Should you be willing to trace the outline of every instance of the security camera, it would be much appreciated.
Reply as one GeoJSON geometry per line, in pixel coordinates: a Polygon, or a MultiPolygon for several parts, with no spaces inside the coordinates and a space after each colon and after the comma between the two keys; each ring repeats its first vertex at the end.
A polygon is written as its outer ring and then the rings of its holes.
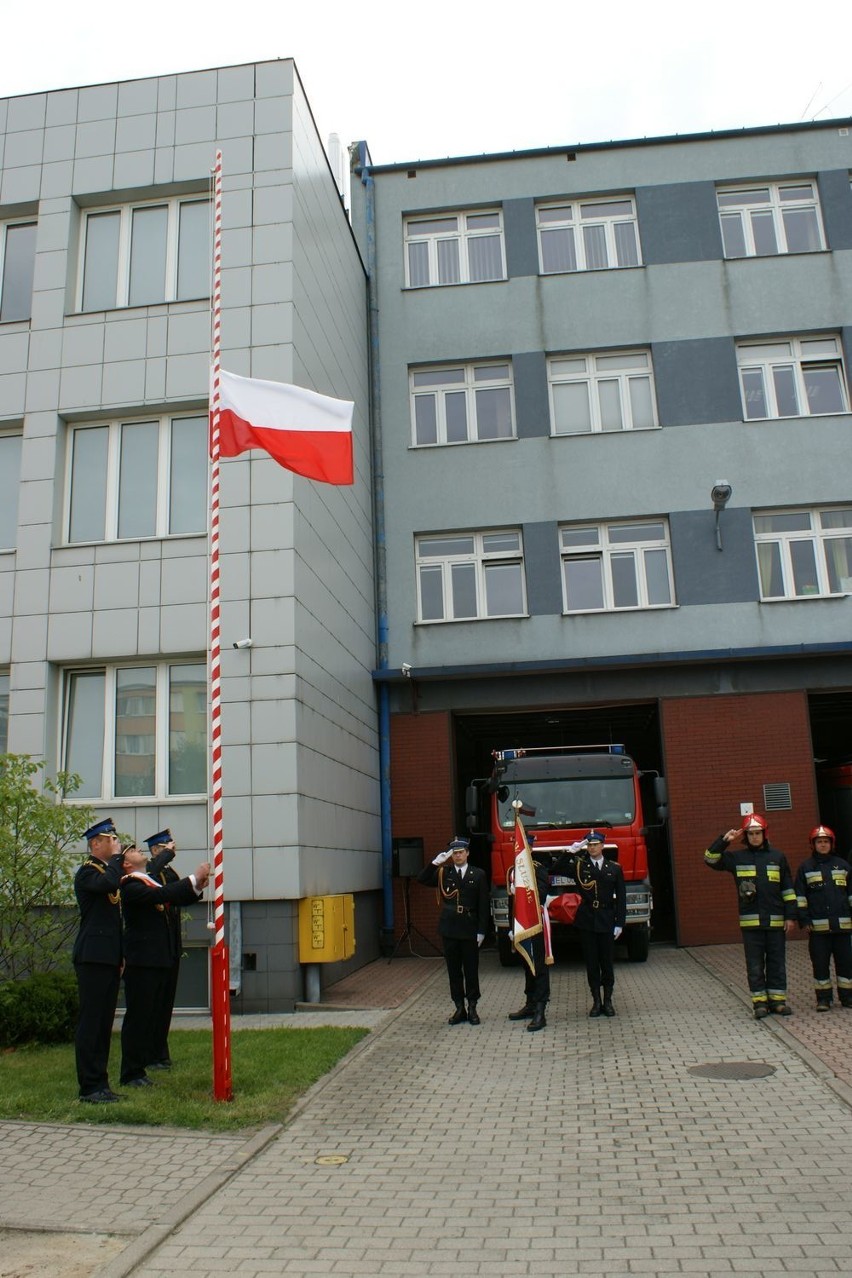
{"type": "Polygon", "coordinates": [[[404,677],[409,678],[411,677],[411,673],[412,667],[410,663],[404,662],[401,666],[401,671],[404,677]]]}
{"type": "Polygon", "coordinates": [[[253,640],[249,637],[247,637],[242,639],[238,640],[233,643],[233,647],[240,650],[249,649],[253,646],[253,640]]]}
{"type": "Polygon", "coordinates": [[[732,487],[726,480],[720,480],[716,482],[711,490],[711,496],[714,510],[718,511],[723,510],[732,495],[732,487]]]}

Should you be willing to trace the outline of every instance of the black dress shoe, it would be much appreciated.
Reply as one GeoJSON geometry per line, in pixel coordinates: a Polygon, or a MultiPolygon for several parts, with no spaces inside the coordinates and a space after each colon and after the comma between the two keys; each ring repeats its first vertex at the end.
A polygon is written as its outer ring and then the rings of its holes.
{"type": "Polygon", "coordinates": [[[509,1021],[515,1021],[532,1018],[535,1014],[535,1007],[529,1004],[526,1004],[514,1012],[508,1014],[509,1021]]]}
{"type": "Polygon", "coordinates": [[[135,1088],[145,1088],[154,1086],[153,1081],[144,1076],[136,1078],[121,1083],[120,1085],[124,1087],[135,1088]]]}
{"type": "Polygon", "coordinates": [[[89,1094],[80,1096],[79,1100],[84,1103],[93,1104],[107,1104],[120,1101],[122,1098],[110,1090],[105,1089],[89,1094]]]}
{"type": "Polygon", "coordinates": [[[452,1025],[456,1025],[467,1022],[468,1018],[468,1015],[464,1005],[457,1005],[456,1010],[452,1016],[448,1019],[448,1024],[452,1025]]]}
{"type": "Polygon", "coordinates": [[[172,1066],[171,1060],[164,1060],[162,1061],[152,1062],[146,1066],[146,1070],[153,1071],[167,1071],[171,1070],[172,1066]]]}
{"type": "Polygon", "coordinates": [[[479,1025],[481,1021],[477,1011],[477,1006],[476,1002],[470,1002],[468,1006],[468,1023],[472,1025],[479,1025]]]}

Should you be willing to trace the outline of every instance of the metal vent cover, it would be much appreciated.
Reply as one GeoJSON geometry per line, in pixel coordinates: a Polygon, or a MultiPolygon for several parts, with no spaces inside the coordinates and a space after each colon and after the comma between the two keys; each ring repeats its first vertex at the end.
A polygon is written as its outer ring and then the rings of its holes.
{"type": "Polygon", "coordinates": [[[752,1061],[723,1061],[719,1062],[709,1062],[689,1067],[688,1072],[693,1075],[710,1079],[725,1080],[746,1080],[766,1077],[772,1075],[775,1071],[775,1067],[764,1062],[752,1061]]]}
{"type": "Polygon", "coordinates": [[[764,805],[764,811],[792,810],[791,785],[786,782],[777,782],[763,785],[764,805]]]}

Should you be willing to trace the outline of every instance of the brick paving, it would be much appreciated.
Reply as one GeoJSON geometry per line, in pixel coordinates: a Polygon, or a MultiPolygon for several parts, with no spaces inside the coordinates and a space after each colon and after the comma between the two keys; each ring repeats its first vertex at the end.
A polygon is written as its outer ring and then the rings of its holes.
{"type": "Polygon", "coordinates": [[[740,947],[727,946],[691,951],[655,948],[647,965],[617,964],[616,1019],[591,1021],[580,961],[572,955],[555,970],[548,1029],[535,1035],[505,1017],[522,1000],[522,973],[499,968],[494,953],[483,955],[482,1026],[448,1027],[449,1002],[442,964],[406,960],[362,970],[363,999],[389,1001],[380,991],[384,967],[394,983],[412,979],[419,989],[305,1098],[287,1127],[252,1138],[0,1125],[0,1227],[10,1224],[9,1205],[26,1197],[28,1226],[66,1220],[72,1204],[84,1229],[87,1203],[100,1204],[95,1228],[104,1229],[104,1204],[114,1216],[113,1232],[131,1229],[116,1191],[118,1148],[145,1192],[140,1194],[149,1221],[159,1213],[155,1175],[180,1178],[169,1191],[175,1214],[161,1213],[156,1237],[147,1230],[97,1272],[99,1278],[294,1275],[580,1275],[832,1275],[850,1272],[852,1218],[840,1189],[852,1173],[852,1094],[814,1052],[824,1035],[830,1059],[852,1047],[852,1012],[818,1016],[805,1007],[809,970],[805,946],[791,946],[791,993],[798,1015],[757,1024],[750,1016],[740,947]],[[711,1081],[689,1071],[710,1062],[762,1062],[774,1071],[763,1079],[711,1081]]]}

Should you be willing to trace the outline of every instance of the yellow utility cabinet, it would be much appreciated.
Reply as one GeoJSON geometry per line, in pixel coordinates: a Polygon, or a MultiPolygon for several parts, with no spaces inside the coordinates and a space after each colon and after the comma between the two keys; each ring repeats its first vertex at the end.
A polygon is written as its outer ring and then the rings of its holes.
{"type": "Polygon", "coordinates": [[[299,902],[299,959],[302,964],[342,961],[351,957],[355,954],[354,899],[353,893],[303,898],[299,902]]]}

